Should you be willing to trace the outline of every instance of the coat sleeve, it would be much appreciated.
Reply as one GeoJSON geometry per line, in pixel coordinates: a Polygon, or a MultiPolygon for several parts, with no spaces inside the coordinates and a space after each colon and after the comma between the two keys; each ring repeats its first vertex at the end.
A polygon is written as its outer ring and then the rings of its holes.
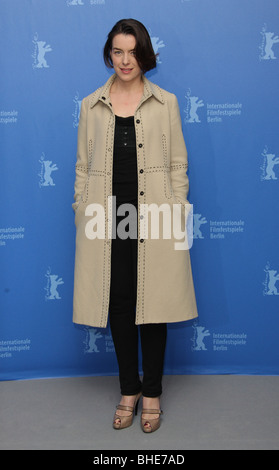
{"type": "Polygon", "coordinates": [[[179,202],[184,204],[189,203],[187,199],[189,188],[189,182],[187,174],[188,164],[188,159],[187,152],[182,130],[180,111],[177,99],[175,95],[173,95],[173,99],[171,111],[171,144],[170,167],[170,174],[172,187],[174,195],[179,202]]]}
{"type": "Polygon", "coordinates": [[[77,153],[75,169],[74,199],[75,202],[72,205],[73,210],[75,211],[80,201],[83,192],[87,177],[88,173],[88,166],[87,143],[87,112],[86,99],[82,99],[79,122],[78,130],[77,149],[77,153]]]}

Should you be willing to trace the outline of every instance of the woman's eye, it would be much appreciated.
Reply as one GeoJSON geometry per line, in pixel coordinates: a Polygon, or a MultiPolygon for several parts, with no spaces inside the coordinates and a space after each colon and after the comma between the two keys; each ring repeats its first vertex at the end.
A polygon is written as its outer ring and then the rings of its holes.
{"type": "MultiPolygon", "coordinates": [[[[123,52],[121,51],[115,50],[117,51],[113,51],[114,54],[118,56],[124,55],[123,54],[123,52]]],[[[135,51],[131,51],[130,53],[132,56],[136,56],[136,52],[135,51]]]]}

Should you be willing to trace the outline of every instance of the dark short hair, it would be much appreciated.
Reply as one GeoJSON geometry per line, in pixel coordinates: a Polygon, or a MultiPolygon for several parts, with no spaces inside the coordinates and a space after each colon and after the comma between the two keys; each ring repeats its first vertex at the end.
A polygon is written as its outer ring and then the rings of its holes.
{"type": "Polygon", "coordinates": [[[149,34],[147,30],[143,24],[138,21],[134,19],[122,19],[117,22],[112,29],[108,35],[106,43],[104,47],[103,54],[105,64],[110,68],[113,68],[111,57],[112,45],[113,39],[116,35],[120,34],[133,35],[136,40],[135,56],[140,67],[143,73],[147,72],[155,68],[157,64],[157,54],[155,54],[149,34]]]}

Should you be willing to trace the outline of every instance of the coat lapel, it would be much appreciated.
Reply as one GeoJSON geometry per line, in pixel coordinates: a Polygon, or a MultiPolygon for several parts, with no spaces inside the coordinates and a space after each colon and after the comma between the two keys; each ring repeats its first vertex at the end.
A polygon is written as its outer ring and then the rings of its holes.
{"type": "MultiPolygon", "coordinates": [[[[92,95],[90,101],[90,107],[91,109],[100,101],[110,107],[110,89],[116,77],[116,74],[114,74],[106,81],[105,85],[96,90],[92,95]]],[[[151,82],[143,75],[144,87],[144,91],[139,107],[148,99],[153,96],[160,102],[164,105],[164,99],[160,89],[157,85],[151,82]]]]}

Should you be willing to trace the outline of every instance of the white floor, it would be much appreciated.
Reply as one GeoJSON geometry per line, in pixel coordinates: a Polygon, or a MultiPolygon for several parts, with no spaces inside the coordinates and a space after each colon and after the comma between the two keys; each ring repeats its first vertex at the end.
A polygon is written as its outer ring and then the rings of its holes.
{"type": "Polygon", "coordinates": [[[224,376],[165,376],[163,382],[163,393],[161,405],[164,412],[160,429],[154,433],[145,435],[140,428],[140,414],[136,417],[132,426],[124,430],[113,430],[112,425],[113,414],[120,397],[117,377],[94,377],[50,379],[0,382],[0,450],[9,450],[160,450],[279,450],[279,412],[278,408],[279,386],[279,377],[226,375],[224,376]]]}

